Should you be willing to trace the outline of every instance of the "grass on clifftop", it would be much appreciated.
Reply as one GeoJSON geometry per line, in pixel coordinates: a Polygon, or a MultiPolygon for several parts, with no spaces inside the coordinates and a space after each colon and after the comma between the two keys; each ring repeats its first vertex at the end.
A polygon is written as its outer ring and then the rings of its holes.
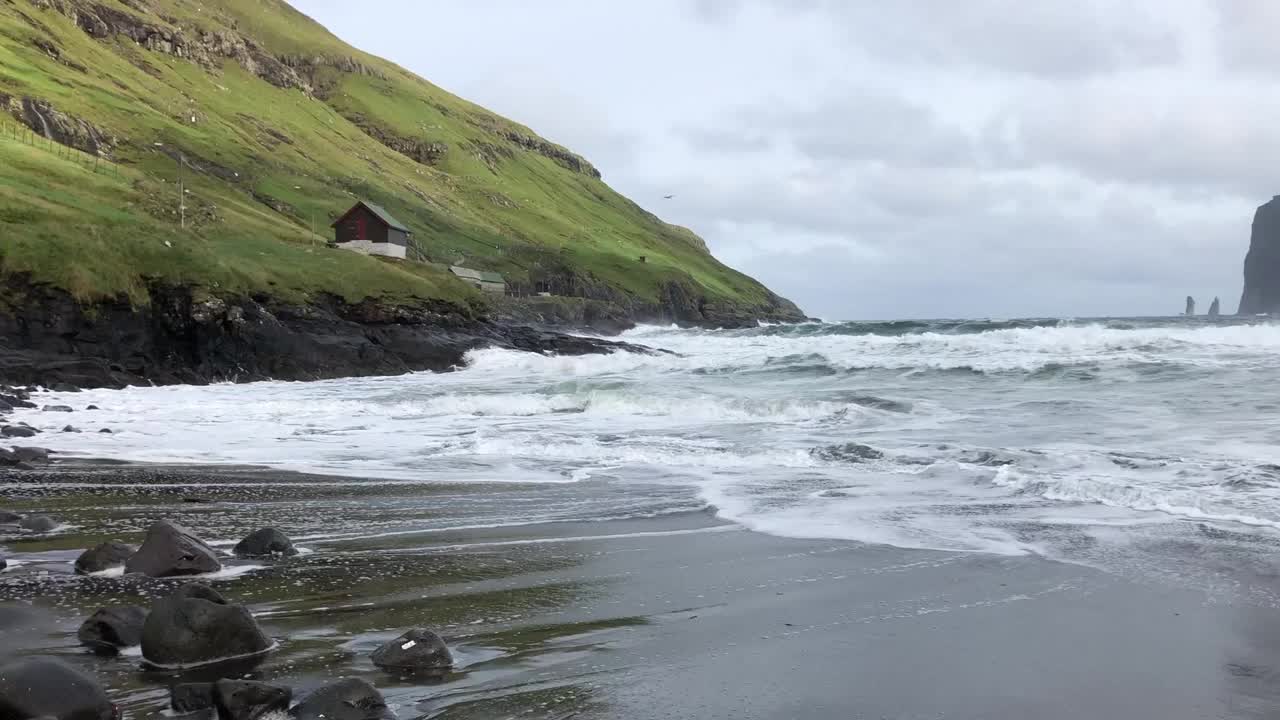
{"type": "Polygon", "coordinates": [[[384,262],[314,246],[332,237],[328,224],[360,197],[382,205],[413,230],[421,259],[499,271],[518,283],[539,267],[564,263],[645,302],[657,300],[664,284],[673,280],[698,287],[709,300],[746,307],[762,306],[771,296],[758,282],[717,262],[688,230],[666,224],[590,175],[566,167],[552,155],[511,139],[511,135],[535,138],[534,132],[443,91],[397,66],[351,48],[279,0],[152,0],[146,13],[114,0],[96,1],[151,27],[180,32],[193,43],[201,31],[223,31],[258,42],[273,57],[298,56],[324,59],[308,76],[316,93],[276,87],[232,59],[218,58],[213,69],[165,52],[149,50],[120,35],[98,40],[78,28],[69,17],[22,0],[0,5],[0,94],[46,100],[56,109],[94,124],[119,138],[120,177],[94,175],[51,152],[0,139],[0,273],[24,272],[90,299],[123,293],[138,300],[148,279],[178,282],[229,292],[262,291],[299,298],[324,290],[346,297],[437,298],[471,305],[480,302],[470,290],[428,265],[384,262]],[[189,228],[179,229],[176,213],[176,155],[190,159],[187,174],[189,228]],[[378,138],[445,149],[422,162],[404,155],[378,138]],[[339,70],[357,60],[368,72],[339,70]]]}

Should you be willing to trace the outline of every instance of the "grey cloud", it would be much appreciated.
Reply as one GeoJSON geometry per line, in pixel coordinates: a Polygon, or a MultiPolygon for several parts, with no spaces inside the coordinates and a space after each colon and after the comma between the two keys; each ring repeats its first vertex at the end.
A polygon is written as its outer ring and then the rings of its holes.
{"type": "Polygon", "coordinates": [[[896,62],[910,62],[925,66],[964,63],[1019,74],[1067,77],[1106,73],[1125,68],[1165,66],[1178,62],[1184,52],[1175,28],[1166,21],[1165,3],[1118,0],[1046,1],[1010,0],[899,0],[889,3],[829,0],[701,0],[696,5],[703,20],[726,20],[747,7],[767,6],[781,14],[816,12],[851,42],[878,57],[896,62]]]}
{"type": "Polygon", "coordinates": [[[1216,44],[1220,58],[1229,67],[1271,74],[1280,72],[1280,46],[1276,39],[1277,30],[1280,26],[1280,5],[1272,0],[1219,0],[1211,5],[1217,13],[1216,44]]]}
{"type": "Polygon", "coordinates": [[[1152,186],[1188,186],[1263,198],[1269,197],[1276,187],[1275,162],[1280,159],[1280,134],[1275,133],[1274,118],[1280,117],[1280,101],[1212,91],[1170,98],[1149,92],[1116,90],[1098,92],[1086,90],[1065,94],[1047,90],[1004,110],[998,122],[1002,129],[984,134],[987,154],[1001,167],[1052,167],[1069,169],[1099,181],[1131,183],[1152,186]]]}

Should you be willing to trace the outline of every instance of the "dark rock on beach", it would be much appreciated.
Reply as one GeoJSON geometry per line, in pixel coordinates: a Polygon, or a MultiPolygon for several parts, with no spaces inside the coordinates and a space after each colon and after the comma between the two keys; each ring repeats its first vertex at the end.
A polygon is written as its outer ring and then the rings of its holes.
{"type": "Polygon", "coordinates": [[[243,606],[231,604],[215,591],[205,585],[189,584],[176,589],[170,596],[155,601],[144,625],[141,641],[143,657],[147,662],[160,667],[171,668],[200,665],[224,660],[245,658],[266,653],[273,645],[261,630],[250,612],[243,606]]]}
{"type": "Polygon", "coordinates": [[[354,678],[348,678],[325,686],[315,691],[293,708],[292,715],[297,720],[395,720],[395,715],[387,706],[382,694],[373,686],[365,680],[354,678]]]}
{"type": "Polygon", "coordinates": [[[112,720],[119,715],[103,689],[96,680],[58,659],[43,657],[35,657],[18,660],[0,667],[0,718],[7,720],[26,720],[38,718],[55,718],[59,720],[112,720]]]}
{"type": "Polygon", "coordinates": [[[25,462],[31,464],[45,464],[49,462],[50,451],[44,448],[32,447],[14,447],[12,453],[18,462],[25,462]]]}
{"type": "Polygon", "coordinates": [[[48,532],[55,529],[60,525],[57,521],[45,515],[32,515],[23,518],[19,523],[19,527],[25,530],[33,532],[48,532]]]}
{"type": "Polygon", "coordinates": [[[175,685],[171,688],[170,706],[173,711],[180,713],[193,713],[213,709],[214,705],[214,683],[183,683],[175,685]]]}
{"type": "Polygon", "coordinates": [[[85,575],[106,570],[124,565],[136,552],[136,547],[116,541],[108,541],[84,552],[77,559],[74,566],[76,574],[85,575]]]}
{"type": "Polygon", "coordinates": [[[148,614],[145,608],[134,606],[102,608],[83,623],[76,635],[80,643],[99,653],[113,653],[122,648],[134,646],[141,644],[142,630],[148,614]]]}
{"type": "Polygon", "coordinates": [[[0,436],[12,438],[16,437],[21,438],[32,437],[39,433],[36,429],[23,425],[11,425],[0,428],[0,436]]]}
{"type": "Polygon", "coordinates": [[[112,434],[113,432],[111,429],[107,428],[102,428],[97,432],[104,434],[112,434]]]}
{"type": "Polygon", "coordinates": [[[140,573],[153,577],[169,577],[216,572],[222,568],[215,551],[185,528],[167,521],[159,521],[151,526],[141,547],[126,563],[126,573],[140,573]]]}
{"type": "Polygon", "coordinates": [[[297,551],[288,537],[275,528],[263,528],[251,534],[240,542],[233,548],[233,552],[237,557],[256,558],[278,556],[291,556],[296,555],[297,551]]]}
{"type": "Polygon", "coordinates": [[[256,720],[265,714],[275,711],[288,711],[292,697],[292,689],[260,682],[223,679],[216,682],[213,693],[214,706],[217,710],[219,720],[256,720]]]}
{"type": "Polygon", "coordinates": [[[55,412],[70,413],[74,411],[71,407],[63,405],[47,405],[42,408],[42,412],[55,412]]]}
{"type": "Polygon", "coordinates": [[[422,673],[433,673],[444,672],[452,668],[453,660],[445,641],[437,634],[427,629],[414,629],[383,645],[370,656],[374,665],[382,669],[393,672],[422,673]]]}
{"type": "Polygon", "coordinates": [[[66,433],[77,433],[81,432],[80,430],[71,425],[67,425],[62,428],[61,432],[66,433]]]}

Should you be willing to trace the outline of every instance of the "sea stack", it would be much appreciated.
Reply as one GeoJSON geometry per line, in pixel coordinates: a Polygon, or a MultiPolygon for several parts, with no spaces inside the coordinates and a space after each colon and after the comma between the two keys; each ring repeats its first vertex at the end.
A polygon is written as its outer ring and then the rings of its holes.
{"type": "Polygon", "coordinates": [[[1220,299],[1215,296],[1210,306],[1208,312],[1208,316],[1212,318],[1216,318],[1220,316],[1220,299]]]}
{"type": "Polygon", "coordinates": [[[1243,315],[1280,312],[1280,195],[1257,208],[1252,226],[1250,246],[1244,265],[1244,288],[1238,312],[1243,315]]]}
{"type": "Polygon", "coordinates": [[[1187,296],[1184,314],[1186,316],[1194,316],[1195,312],[1196,304],[1194,298],[1191,296],[1187,296]]]}

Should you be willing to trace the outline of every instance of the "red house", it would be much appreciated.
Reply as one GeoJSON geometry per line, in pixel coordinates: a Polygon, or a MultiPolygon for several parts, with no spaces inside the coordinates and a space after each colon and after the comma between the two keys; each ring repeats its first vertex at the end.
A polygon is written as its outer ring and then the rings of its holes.
{"type": "Polygon", "coordinates": [[[408,228],[379,206],[362,200],[358,202],[332,224],[335,234],[335,242],[338,247],[366,254],[380,255],[402,259],[406,257],[408,244],[412,234],[408,228]]]}

